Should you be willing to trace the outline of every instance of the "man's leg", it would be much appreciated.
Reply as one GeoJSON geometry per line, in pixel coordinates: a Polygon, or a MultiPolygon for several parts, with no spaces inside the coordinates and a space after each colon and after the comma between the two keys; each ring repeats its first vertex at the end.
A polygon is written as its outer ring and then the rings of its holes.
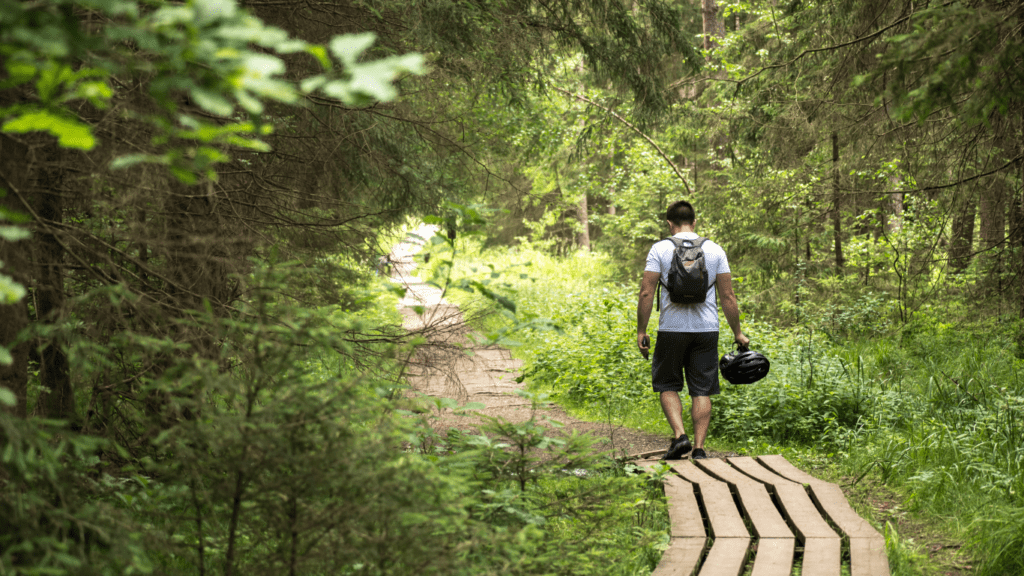
{"type": "MultiPolygon", "coordinates": [[[[694,429],[694,434],[693,445],[695,449],[699,448],[703,449],[711,417],[712,407],[710,396],[691,396],[691,413],[694,429]]],[[[662,393],[662,404],[667,414],[664,397],[665,393],[662,393]]],[[[679,401],[677,395],[676,397],[677,404],[679,401]]]]}
{"type": "MultiPolygon", "coordinates": [[[[660,393],[660,402],[664,413],[673,431],[673,439],[678,438],[686,434],[683,423],[682,412],[682,405],[678,393],[674,391],[664,391],[660,393]]],[[[705,436],[707,427],[705,423],[705,436]]]]}

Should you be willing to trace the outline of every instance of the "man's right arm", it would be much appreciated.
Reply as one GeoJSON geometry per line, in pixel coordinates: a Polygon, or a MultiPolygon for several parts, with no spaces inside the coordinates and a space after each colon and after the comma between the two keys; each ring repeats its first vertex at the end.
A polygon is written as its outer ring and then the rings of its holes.
{"type": "Polygon", "coordinates": [[[637,344],[639,349],[643,352],[649,349],[649,342],[645,347],[644,340],[653,306],[653,302],[656,289],[661,276],[659,272],[645,271],[643,275],[638,301],[637,310],[637,344]]]}

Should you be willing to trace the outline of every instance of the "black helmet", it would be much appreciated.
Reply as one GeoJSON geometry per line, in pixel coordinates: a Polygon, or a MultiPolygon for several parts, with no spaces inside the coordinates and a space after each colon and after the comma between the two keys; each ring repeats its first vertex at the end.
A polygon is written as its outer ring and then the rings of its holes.
{"type": "Polygon", "coordinates": [[[738,346],[736,351],[727,353],[722,357],[719,364],[722,376],[732,384],[749,384],[759,381],[769,373],[770,361],[763,354],[750,350],[743,346],[738,346]]]}

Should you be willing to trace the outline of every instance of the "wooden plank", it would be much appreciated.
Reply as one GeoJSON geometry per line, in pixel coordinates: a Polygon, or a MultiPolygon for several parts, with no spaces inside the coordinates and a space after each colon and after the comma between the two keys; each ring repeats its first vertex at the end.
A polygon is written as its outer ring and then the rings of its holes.
{"type": "Polygon", "coordinates": [[[757,461],[750,457],[730,457],[727,460],[730,465],[756,480],[769,485],[773,486],[780,483],[794,483],[794,482],[775,473],[757,461]]]}
{"type": "Polygon", "coordinates": [[[841,576],[841,540],[837,537],[830,538],[809,538],[803,542],[804,550],[801,571],[801,576],[841,576]]]}
{"type": "Polygon", "coordinates": [[[757,536],[762,539],[769,538],[793,538],[793,533],[777,509],[764,485],[729,466],[723,459],[706,459],[695,462],[697,466],[732,486],[740,497],[740,504],[750,521],[757,536]]]}
{"type": "Polygon", "coordinates": [[[840,538],[819,513],[803,486],[795,484],[781,484],[774,486],[774,490],[787,517],[790,521],[801,542],[809,538],[840,538]]]}
{"type": "Polygon", "coordinates": [[[721,481],[709,475],[694,464],[695,461],[689,460],[677,460],[671,461],[672,468],[684,478],[689,481],[699,485],[703,483],[711,484],[722,483],[721,481]]]}
{"type": "Polygon", "coordinates": [[[860,516],[853,510],[841,488],[835,484],[818,481],[810,485],[812,495],[824,512],[840,529],[847,537],[880,538],[881,534],[866,520],[860,516]]]}
{"type": "Polygon", "coordinates": [[[873,526],[853,510],[842,490],[838,485],[821,480],[807,474],[793,466],[780,456],[763,456],[759,459],[769,463],[778,470],[784,471],[791,477],[799,477],[801,482],[808,486],[812,496],[828,518],[839,527],[843,534],[849,537],[859,537],[872,538],[881,536],[873,526]]]}
{"type": "Polygon", "coordinates": [[[792,570],[795,546],[795,538],[762,538],[757,541],[757,548],[751,576],[789,576],[792,570]]]}
{"type": "Polygon", "coordinates": [[[750,458],[746,457],[728,458],[729,463],[746,474],[772,487],[786,516],[789,520],[801,542],[811,538],[839,538],[838,534],[832,529],[820,514],[803,486],[774,473],[750,458]]]}
{"type": "Polygon", "coordinates": [[[691,576],[695,573],[706,543],[705,538],[671,538],[670,546],[664,553],[661,560],[651,576],[691,576]]]}
{"type": "Polygon", "coordinates": [[[697,466],[714,477],[735,486],[738,485],[761,485],[761,483],[748,476],[735,468],[727,464],[725,460],[718,458],[710,458],[694,462],[697,466]]]}
{"type": "Polygon", "coordinates": [[[700,571],[698,576],[738,576],[743,571],[749,551],[750,538],[716,538],[700,571]]]}
{"type": "Polygon", "coordinates": [[[853,537],[849,538],[851,562],[851,576],[889,576],[890,572],[888,562],[884,537],[880,536],[870,537],[853,537]]]}
{"type": "Polygon", "coordinates": [[[757,457],[757,460],[779,475],[792,481],[803,484],[810,484],[821,481],[796,467],[790,463],[781,455],[765,455],[757,457]]]}
{"type": "Polygon", "coordinates": [[[886,552],[884,537],[868,522],[854,511],[839,486],[813,477],[795,467],[780,455],[758,457],[760,461],[785,477],[807,484],[813,497],[824,513],[840,530],[848,539],[850,544],[851,576],[886,576],[890,575],[886,552]]]}
{"type": "Polygon", "coordinates": [[[672,466],[684,479],[699,486],[700,496],[709,520],[711,534],[717,539],[730,538],[745,538],[749,539],[750,535],[737,508],[730,489],[727,484],[712,477],[696,467],[689,459],[684,461],[673,461],[672,466]]]}
{"type": "Polygon", "coordinates": [[[671,529],[671,536],[678,538],[697,538],[704,539],[706,535],[704,524],[692,484],[674,475],[670,475],[665,478],[664,487],[667,503],[671,529]]]}

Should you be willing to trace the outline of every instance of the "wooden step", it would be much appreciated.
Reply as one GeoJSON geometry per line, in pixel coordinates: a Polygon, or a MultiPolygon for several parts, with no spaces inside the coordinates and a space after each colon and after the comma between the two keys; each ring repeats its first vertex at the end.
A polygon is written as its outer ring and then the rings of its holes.
{"type": "Polygon", "coordinates": [[[801,576],[838,576],[841,572],[841,542],[838,534],[832,529],[821,515],[803,486],[776,474],[748,456],[727,459],[733,467],[770,488],[804,548],[801,576]]]}
{"type": "Polygon", "coordinates": [[[698,576],[737,576],[742,572],[748,557],[750,545],[750,534],[737,507],[729,485],[709,475],[697,467],[689,460],[671,462],[672,468],[686,480],[696,485],[707,516],[711,535],[715,538],[698,576]]]}
{"type": "Polygon", "coordinates": [[[665,491],[671,528],[671,536],[678,538],[698,538],[702,540],[707,536],[694,489],[692,484],[675,475],[670,475],[665,480],[665,491]]]}
{"type": "Polygon", "coordinates": [[[725,482],[738,493],[741,507],[753,525],[754,531],[758,538],[794,538],[793,533],[771,499],[770,495],[764,485],[730,466],[726,461],[719,459],[704,459],[695,462],[697,466],[711,475],[725,482]]]}
{"type": "Polygon", "coordinates": [[[739,576],[742,572],[746,563],[750,545],[750,538],[726,537],[715,539],[704,563],[699,572],[699,576],[739,576]]]}
{"type": "Polygon", "coordinates": [[[714,478],[698,468],[689,460],[672,461],[672,468],[688,481],[697,485],[710,525],[710,533],[715,539],[730,538],[738,538],[749,539],[750,535],[743,521],[742,515],[736,505],[729,487],[726,483],[714,478]]]}
{"type": "Polygon", "coordinates": [[[788,576],[792,570],[795,541],[793,533],[776,507],[764,485],[728,465],[723,459],[704,459],[694,462],[697,466],[711,475],[727,483],[738,496],[742,510],[750,521],[759,540],[755,556],[752,574],[759,576],[788,576]]]}
{"type": "MultiPolygon", "coordinates": [[[[664,481],[664,486],[670,523],[670,543],[652,576],[693,576],[696,572],[707,543],[707,535],[693,484],[671,473],[664,481]]],[[[637,465],[649,468],[659,464],[658,460],[637,461],[637,465]]]]}
{"type": "Polygon", "coordinates": [[[758,456],[759,461],[779,474],[794,481],[807,485],[815,501],[824,513],[843,533],[849,541],[851,565],[850,570],[851,576],[886,576],[890,575],[884,537],[853,510],[839,486],[816,478],[795,467],[780,455],[758,456]]]}
{"type": "Polygon", "coordinates": [[[795,537],[787,538],[760,538],[757,542],[755,557],[751,576],[789,576],[792,571],[795,547],[795,537]]]}
{"type": "Polygon", "coordinates": [[[651,576],[691,576],[695,573],[705,546],[705,538],[677,538],[673,537],[668,548],[664,553],[660,562],[651,576]]]}

